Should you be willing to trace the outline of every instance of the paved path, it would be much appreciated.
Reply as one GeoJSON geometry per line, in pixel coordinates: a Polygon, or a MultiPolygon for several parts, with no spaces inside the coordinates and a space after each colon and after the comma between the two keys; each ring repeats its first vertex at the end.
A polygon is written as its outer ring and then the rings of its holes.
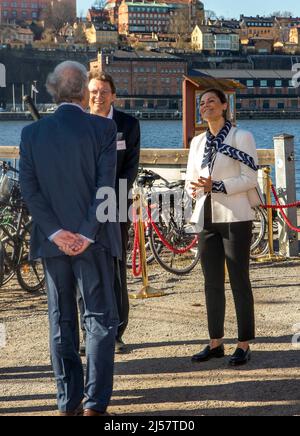
{"type": "MultiPolygon", "coordinates": [[[[202,276],[199,268],[190,276],[179,279],[163,272],[156,266],[151,268],[151,284],[157,288],[164,289],[167,295],[163,298],[144,301],[131,301],[131,320],[126,340],[131,346],[129,355],[116,357],[115,389],[110,410],[120,415],[167,416],[229,415],[300,415],[300,350],[292,347],[293,326],[300,322],[300,261],[274,265],[253,265],[251,272],[256,303],[257,317],[257,341],[253,348],[253,360],[246,368],[234,369],[228,367],[228,358],[199,365],[191,364],[190,356],[201,349],[206,342],[207,335],[202,276]]],[[[0,415],[56,415],[55,388],[48,356],[48,334],[46,301],[43,295],[32,296],[19,290],[13,283],[10,288],[0,289],[0,323],[4,323],[8,334],[7,347],[0,349],[0,415]]],[[[230,355],[235,350],[236,325],[231,293],[228,288],[228,303],[226,321],[226,355],[230,355]]],[[[137,290],[141,286],[137,280],[130,280],[130,288],[137,290]]]]}

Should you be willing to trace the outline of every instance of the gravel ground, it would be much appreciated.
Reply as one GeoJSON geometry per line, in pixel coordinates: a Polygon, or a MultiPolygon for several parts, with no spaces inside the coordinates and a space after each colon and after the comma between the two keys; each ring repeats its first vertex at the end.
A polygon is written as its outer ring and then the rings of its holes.
{"type": "MultiPolygon", "coordinates": [[[[119,415],[130,416],[188,416],[211,415],[239,416],[278,415],[300,415],[300,350],[292,347],[293,326],[300,323],[300,261],[296,260],[272,265],[252,265],[251,272],[256,303],[257,321],[257,340],[253,348],[252,360],[248,366],[238,369],[228,367],[228,357],[235,350],[236,324],[232,296],[227,285],[228,299],[226,321],[226,358],[198,365],[191,362],[190,357],[201,349],[207,342],[207,331],[203,287],[203,278],[199,267],[189,276],[180,278],[167,274],[155,265],[150,268],[151,286],[166,292],[165,297],[147,300],[132,300],[130,324],[125,340],[130,346],[130,354],[116,357],[115,386],[110,411],[119,415]]],[[[0,350],[0,415],[17,416],[56,416],[55,386],[49,360],[48,343],[47,307],[44,294],[33,296],[21,291],[13,281],[10,286],[0,290],[0,323],[5,325],[7,333],[7,346],[0,350]]],[[[142,286],[139,280],[129,279],[130,290],[137,291],[142,286]]]]}

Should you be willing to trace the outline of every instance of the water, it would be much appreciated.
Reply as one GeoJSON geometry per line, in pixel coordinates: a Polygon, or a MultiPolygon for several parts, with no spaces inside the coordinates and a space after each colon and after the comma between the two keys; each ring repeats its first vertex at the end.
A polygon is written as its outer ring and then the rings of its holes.
{"type": "MultiPolygon", "coordinates": [[[[295,136],[296,163],[296,174],[297,196],[300,200],[300,120],[243,120],[238,123],[239,127],[251,131],[254,135],[258,148],[273,148],[273,137],[278,134],[287,133],[291,134],[295,136]]],[[[142,143],[142,148],[182,148],[182,121],[141,121],[142,143]]],[[[2,121],[0,124],[0,145],[18,145],[20,141],[20,137],[22,128],[31,123],[27,122],[8,122],[2,121]]]]}

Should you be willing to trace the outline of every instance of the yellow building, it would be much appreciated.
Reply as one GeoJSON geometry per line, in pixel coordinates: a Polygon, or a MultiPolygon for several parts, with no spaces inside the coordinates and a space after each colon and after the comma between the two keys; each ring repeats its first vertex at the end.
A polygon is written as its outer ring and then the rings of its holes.
{"type": "Polygon", "coordinates": [[[296,26],[290,29],[289,42],[298,46],[300,45],[300,26],[296,26]]]}
{"type": "Polygon", "coordinates": [[[239,34],[238,30],[232,29],[216,26],[199,26],[197,25],[192,33],[191,38],[192,49],[200,52],[204,51],[215,52],[223,52],[227,51],[232,52],[238,52],[240,48],[239,39],[239,34]]]}
{"type": "Polygon", "coordinates": [[[93,23],[85,27],[85,33],[87,40],[89,44],[95,44],[103,46],[118,46],[118,32],[116,27],[111,25],[107,23],[93,23]]]}

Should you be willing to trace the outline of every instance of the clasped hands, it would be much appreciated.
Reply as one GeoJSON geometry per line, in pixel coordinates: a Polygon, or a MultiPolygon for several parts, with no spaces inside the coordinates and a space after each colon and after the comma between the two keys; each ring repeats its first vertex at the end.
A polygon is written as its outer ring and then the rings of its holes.
{"type": "Polygon", "coordinates": [[[53,241],[58,247],[64,253],[69,256],[77,256],[83,253],[89,247],[91,243],[86,239],[80,235],[65,230],[61,230],[54,238],[53,241]]]}
{"type": "Polygon", "coordinates": [[[191,182],[191,184],[193,188],[193,192],[192,194],[193,198],[196,198],[197,196],[197,191],[202,188],[204,188],[204,192],[207,193],[212,192],[213,182],[211,178],[212,177],[207,178],[203,177],[198,178],[198,182],[191,182]]]}

